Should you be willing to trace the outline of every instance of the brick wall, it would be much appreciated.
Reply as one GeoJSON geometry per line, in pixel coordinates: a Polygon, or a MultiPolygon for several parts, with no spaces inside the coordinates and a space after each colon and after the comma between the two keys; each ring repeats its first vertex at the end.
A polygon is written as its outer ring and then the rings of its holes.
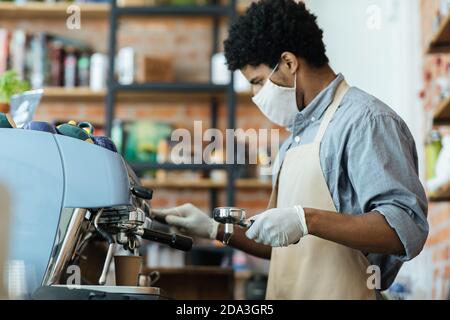
{"type": "MultiPolygon", "coordinates": [[[[433,299],[445,299],[448,297],[450,278],[450,204],[446,203],[430,203],[429,212],[430,233],[425,250],[431,252],[433,263],[433,277],[433,299]]],[[[436,95],[433,85],[433,81],[436,77],[445,73],[445,65],[450,62],[450,55],[424,55],[424,75],[428,73],[432,76],[430,81],[424,76],[425,88],[424,107],[430,109],[435,106],[434,102],[436,95]]],[[[433,34],[432,29],[432,20],[438,10],[439,0],[421,0],[422,22],[422,40],[424,51],[425,51],[433,34]]]]}
{"type": "MultiPolygon", "coordinates": [[[[212,29],[212,20],[208,18],[133,18],[123,18],[120,23],[119,46],[131,46],[142,54],[173,57],[176,80],[183,81],[209,81],[212,29]]],[[[204,130],[209,126],[209,101],[165,99],[161,99],[140,99],[123,101],[117,104],[117,117],[124,120],[145,119],[168,122],[177,128],[192,128],[194,120],[202,120],[204,130]]],[[[108,19],[86,19],[82,19],[82,30],[68,30],[65,26],[65,21],[57,19],[1,20],[0,26],[10,29],[21,28],[31,32],[44,31],[84,41],[91,45],[96,51],[107,53],[108,35],[108,19]]],[[[105,123],[105,103],[101,101],[81,101],[50,101],[42,103],[37,112],[36,119],[45,121],[78,120],[86,120],[99,124],[105,123]]],[[[173,206],[187,202],[191,202],[205,210],[209,209],[209,192],[205,190],[155,190],[154,206],[173,206]]],[[[250,128],[273,128],[271,124],[248,99],[240,100],[237,112],[237,127],[245,129],[250,128]]],[[[246,208],[252,213],[257,213],[266,207],[270,193],[268,190],[254,190],[237,191],[237,205],[246,208]]],[[[226,128],[227,114],[226,105],[221,103],[219,111],[219,128],[226,128]]],[[[225,191],[219,194],[219,205],[225,205],[226,201],[225,191]]],[[[227,32],[225,20],[223,20],[220,34],[223,39],[227,32]]],[[[240,3],[251,3],[247,0],[240,3]]]]}

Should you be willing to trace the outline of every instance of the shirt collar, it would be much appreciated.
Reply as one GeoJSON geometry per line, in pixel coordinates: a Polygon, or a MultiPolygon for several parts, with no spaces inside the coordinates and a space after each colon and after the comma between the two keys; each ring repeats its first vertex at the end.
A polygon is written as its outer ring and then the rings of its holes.
{"type": "MultiPolygon", "coordinates": [[[[323,114],[331,103],[333,99],[338,86],[344,79],[344,77],[340,72],[335,79],[324,89],[297,115],[297,119],[299,117],[302,119],[311,119],[313,118],[317,120],[321,118],[323,114]]],[[[293,131],[293,127],[291,127],[289,131],[293,131]]]]}

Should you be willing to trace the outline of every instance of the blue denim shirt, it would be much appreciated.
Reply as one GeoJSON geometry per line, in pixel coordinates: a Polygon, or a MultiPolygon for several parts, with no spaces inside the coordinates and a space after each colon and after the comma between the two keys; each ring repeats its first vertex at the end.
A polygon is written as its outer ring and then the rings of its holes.
{"type": "MultiPolygon", "coordinates": [[[[418,158],[414,140],[406,124],[393,110],[379,100],[357,88],[351,86],[332,120],[321,143],[320,156],[322,170],[336,208],[338,212],[355,215],[373,211],[381,213],[398,235],[405,248],[405,256],[375,254],[366,254],[371,264],[379,266],[381,270],[382,290],[387,289],[393,282],[403,262],[412,259],[420,253],[428,235],[429,227],[427,221],[427,198],[418,176],[418,158]]],[[[308,106],[298,113],[294,124],[289,130],[293,133],[284,143],[279,151],[277,160],[274,165],[274,180],[277,176],[278,172],[287,150],[296,146],[313,142],[325,111],[332,101],[337,87],[344,78],[340,73],[336,79],[313,100],[308,106]]],[[[300,167],[302,160],[298,159],[300,167]]]]}

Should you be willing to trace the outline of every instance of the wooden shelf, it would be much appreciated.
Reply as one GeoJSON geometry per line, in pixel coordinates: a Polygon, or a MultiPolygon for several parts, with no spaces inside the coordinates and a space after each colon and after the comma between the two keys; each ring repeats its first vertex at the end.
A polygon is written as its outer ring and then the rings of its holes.
{"type": "Polygon", "coordinates": [[[43,98],[44,101],[52,101],[57,100],[55,101],[78,100],[104,100],[106,97],[106,91],[102,91],[96,92],[91,90],[87,87],[68,88],[60,87],[49,87],[44,89],[44,93],[43,98]]]}
{"type": "MultiPolygon", "coordinates": [[[[0,19],[36,19],[59,18],[68,18],[67,8],[75,3],[54,3],[30,2],[20,5],[10,2],[0,2],[0,19]]],[[[81,14],[82,18],[96,19],[100,18],[105,19],[109,16],[110,10],[110,5],[107,3],[88,3],[84,4],[76,4],[81,10],[81,14]]],[[[237,7],[238,14],[243,14],[248,6],[240,4],[237,7]]]]}
{"type": "Polygon", "coordinates": [[[433,193],[429,195],[429,200],[433,202],[449,202],[450,200],[450,182],[445,185],[446,186],[441,187],[438,191],[433,193]]]}
{"type": "MultiPolygon", "coordinates": [[[[183,92],[149,91],[135,91],[137,92],[129,91],[122,91],[117,93],[118,101],[134,102],[138,101],[147,102],[151,101],[177,104],[181,102],[185,102],[194,101],[198,102],[203,101],[208,101],[209,102],[212,98],[216,98],[220,101],[226,101],[226,92],[191,92],[187,91],[183,92]]],[[[252,102],[251,98],[253,94],[249,93],[236,93],[237,101],[238,103],[251,104],[252,102]]]]}
{"type": "Polygon", "coordinates": [[[428,53],[432,54],[435,53],[450,53],[450,13],[449,13],[441,24],[438,30],[432,39],[428,50],[428,53]]]}
{"type": "MultiPolygon", "coordinates": [[[[225,93],[189,93],[191,92],[179,93],[149,92],[119,92],[118,97],[119,101],[147,101],[152,100],[168,102],[176,102],[194,100],[196,101],[209,99],[215,97],[222,99],[225,99],[225,93]]],[[[104,101],[106,98],[106,90],[95,92],[88,88],[80,87],[75,88],[53,87],[49,87],[44,89],[43,101],[46,102],[53,101],[51,102],[76,101],[89,101],[93,100],[98,101],[104,101]]],[[[251,102],[252,93],[237,93],[238,102],[251,102]]]]}
{"type": "MultiPolygon", "coordinates": [[[[10,2],[0,2],[0,19],[36,19],[59,18],[66,18],[70,15],[67,12],[67,8],[75,3],[54,3],[30,2],[20,5],[10,2]]],[[[94,18],[102,18],[106,19],[109,15],[110,5],[106,3],[89,3],[87,4],[76,4],[81,10],[81,15],[82,19],[87,18],[93,19],[94,18]]]]}
{"type": "Polygon", "coordinates": [[[435,109],[433,119],[434,119],[434,123],[438,125],[441,124],[441,125],[450,124],[450,96],[449,96],[440,103],[435,109]]]}
{"type": "MultiPolygon", "coordinates": [[[[144,179],[142,181],[142,185],[147,188],[170,189],[224,189],[226,186],[226,182],[220,182],[214,181],[210,179],[192,180],[172,180],[160,181],[156,180],[144,179]]],[[[241,189],[266,189],[270,190],[272,187],[271,182],[263,182],[257,179],[238,179],[236,182],[236,188],[241,189]]]]}

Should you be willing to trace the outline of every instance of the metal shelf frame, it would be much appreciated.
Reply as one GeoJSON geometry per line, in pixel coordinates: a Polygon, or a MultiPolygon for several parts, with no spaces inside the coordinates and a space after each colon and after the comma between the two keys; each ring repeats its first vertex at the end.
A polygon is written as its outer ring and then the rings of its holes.
{"type": "MultiPolygon", "coordinates": [[[[126,85],[120,85],[115,80],[115,59],[117,51],[117,36],[120,18],[137,16],[158,17],[164,16],[169,17],[209,17],[213,18],[212,47],[212,54],[218,53],[221,18],[228,18],[228,23],[235,21],[238,16],[236,0],[230,0],[228,5],[220,5],[217,0],[210,0],[210,4],[202,6],[164,6],[142,7],[119,7],[116,0],[111,0],[111,8],[109,18],[109,35],[108,54],[109,58],[108,89],[106,100],[106,133],[110,137],[115,114],[115,108],[118,93],[123,91],[132,92],[156,92],[191,93],[224,93],[227,105],[227,128],[232,129],[236,128],[236,114],[237,98],[234,89],[234,73],[230,72],[230,83],[226,85],[217,85],[210,83],[149,83],[126,85]]],[[[184,165],[132,163],[131,165],[136,171],[151,169],[180,170],[200,170],[205,172],[217,169],[226,170],[227,174],[226,197],[228,206],[234,206],[235,200],[236,173],[240,165],[234,164],[213,165],[203,164],[188,164],[184,165]]],[[[217,127],[219,102],[218,98],[213,96],[210,100],[210,115],[211,127],[217,127]]],[[[217,189],[211,189],[210,194],[210,202],[211,208],[217,207],[217,189]]]]}

